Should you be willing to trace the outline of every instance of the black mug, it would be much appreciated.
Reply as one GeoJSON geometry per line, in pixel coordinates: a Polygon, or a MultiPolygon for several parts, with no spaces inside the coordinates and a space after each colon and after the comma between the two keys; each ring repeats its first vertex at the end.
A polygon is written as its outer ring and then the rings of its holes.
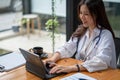
{"type": "Polygon", "coordinates": [[[43,53],[43,48],[41,47],[33,47],[33,52],[38,55],[41,56],[43,53]]]}

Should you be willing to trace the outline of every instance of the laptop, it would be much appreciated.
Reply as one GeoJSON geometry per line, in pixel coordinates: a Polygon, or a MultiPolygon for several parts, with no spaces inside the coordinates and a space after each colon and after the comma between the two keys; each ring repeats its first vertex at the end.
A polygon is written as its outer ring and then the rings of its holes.
{"type": "Polygon", "coordinates": [[[20,51],[26,60],[26,64],[25,67],[26,65],[26,70],[32,73],[41,78],[46,80],[47,79],[48,79],[61,75],[66,73],[49,74],[49,72],[50,68],[46,67],[39,56],[30,52],[23,49],[19,48],[20,51]]]}

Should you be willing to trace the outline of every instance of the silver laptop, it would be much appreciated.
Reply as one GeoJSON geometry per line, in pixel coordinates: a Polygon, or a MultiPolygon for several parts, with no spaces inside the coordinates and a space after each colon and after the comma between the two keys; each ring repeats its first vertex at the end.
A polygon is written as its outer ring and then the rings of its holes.
{"type": "Polygon", "coordinates": [[[62,74],[66,74],[65,73],[53,74],[49,74],[50,67],[48,70],[48,67],[46,67],[39,56],[30,52],[20,48],[19,49],[26,60],[26,70],[38,76],[38,77],[42,77],[41,78],[46,80],[50,78],[52,78],[58,76],[62,74]]]}

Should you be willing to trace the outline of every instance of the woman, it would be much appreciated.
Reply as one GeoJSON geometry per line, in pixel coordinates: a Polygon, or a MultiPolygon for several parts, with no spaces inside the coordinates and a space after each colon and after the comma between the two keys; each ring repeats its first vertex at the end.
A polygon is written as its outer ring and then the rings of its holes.
{"type": "MultiPolygon", "coordinates": [[[[66,58],[73,57],[76,59],[84,61],[83,62],[83,63],[75,65],[69,66],[57,65],[52,68],[50,72],[51,73],[69,72],[76,71],[81,71],[85,70],[89,72],[93,72],[101,70],[104,70],[110,67],[111,68],[116,68],[116,59],[114,42],[113,37],[114,39],[114,34],[110,25],[107,18],[105,11],[104,5],[102,0],[81,0],[81,1],[78,6],[78,15],[82,23],[78,28],[73,34],[70,40],[57,50],[56,51],[54,55],[52,57],[45,60],[43,61],[46,63],[52,61],[50,62],[55,62],[60,59],[62,58],[66,58]]],[[[52,64],[51,65],[52,67],[52,64]]]]}

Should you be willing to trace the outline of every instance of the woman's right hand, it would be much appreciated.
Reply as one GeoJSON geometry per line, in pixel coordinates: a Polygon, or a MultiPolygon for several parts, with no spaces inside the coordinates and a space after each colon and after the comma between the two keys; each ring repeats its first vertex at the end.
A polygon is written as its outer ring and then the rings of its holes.
{"type": "Polygon", "coordinates": [[[50,58],[47,59],[43,60],[44,65],[45,64],[49,62],[53,62],[55,61],[50,58]]]}
{"type": "Polygon", "coordinates": [[[55,62],[60,59],[60,53],[59,52],[55,52],[57,53],[53,53],[55,54],[51,57],[44,60],[43,59],[44,64],[49,63],[50,63],[51,67],[52,66],[57,64],[55,62]]]}
{"type": "Polygon", "coordinates": [[[46,65],[48,62],[50,68],[51,67],[52,67],[57,65],[54,60],[53,60],[50,58],[43,60],[44,65],[46,65]]]}

